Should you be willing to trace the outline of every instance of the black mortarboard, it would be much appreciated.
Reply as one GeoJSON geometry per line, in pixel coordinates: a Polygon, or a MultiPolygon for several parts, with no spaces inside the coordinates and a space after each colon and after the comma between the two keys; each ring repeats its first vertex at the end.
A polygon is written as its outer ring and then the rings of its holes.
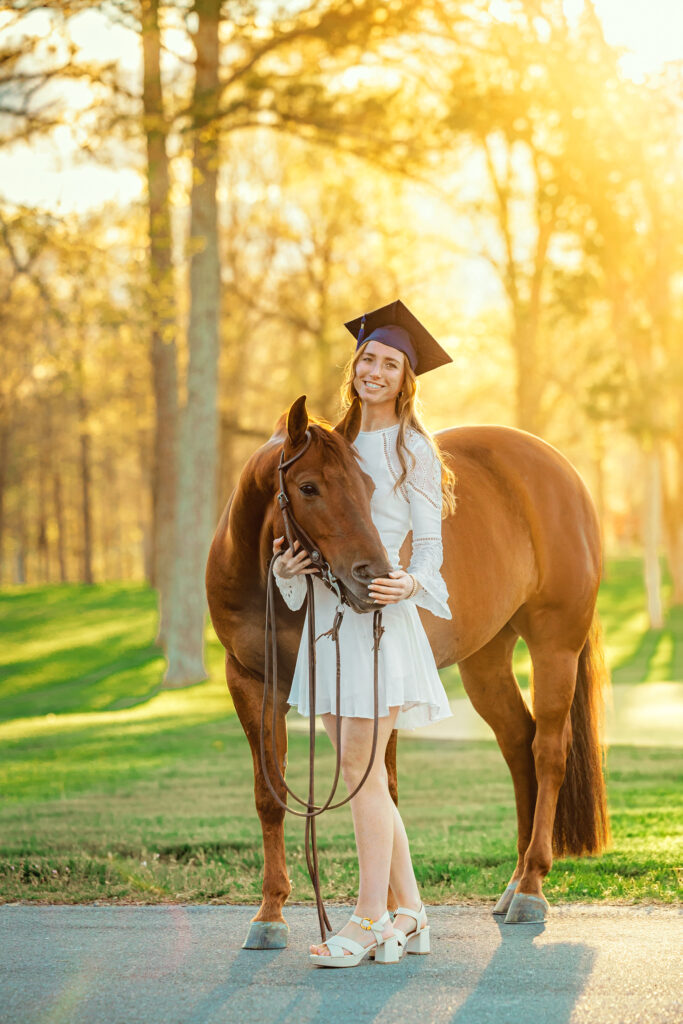
{"type": "Polygon", "coordinates": [[[365,342],[374,339],[405,353],[416,375],[427,372],[453,360],[425,328],[399,299],[389,304],[346,323],[346,327],[357,340],[356,350],[365,342]]]}

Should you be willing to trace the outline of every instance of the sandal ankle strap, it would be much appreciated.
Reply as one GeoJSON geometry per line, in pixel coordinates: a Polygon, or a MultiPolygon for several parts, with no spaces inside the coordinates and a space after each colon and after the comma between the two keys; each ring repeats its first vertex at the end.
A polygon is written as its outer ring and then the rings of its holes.
{"type": "Polygon", "coordinates": [[[395,916],[403,915],[411,917],[415,920],[419,929],[420,920],[424,912],[424,906],[422,903],[419,910],[415,911],[409,908],[402,907],[398,907],[395,912],[395,916]]]}
{"type": "Polygon", "coordinates": [[[368,917],[361,917],[355,914],[351,914],[351,921],[359,925],[364,930],[372,932],[378,940],[382,940],[382,933],[387,924],[390,920],[390,916],[387,910],[380,919],[374,920],[368,917]]]}

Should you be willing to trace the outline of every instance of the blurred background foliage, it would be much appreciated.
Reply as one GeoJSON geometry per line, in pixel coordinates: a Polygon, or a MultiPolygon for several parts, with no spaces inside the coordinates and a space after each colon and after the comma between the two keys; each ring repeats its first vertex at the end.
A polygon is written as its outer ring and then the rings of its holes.
{"type": "Polygon", "coordinates": [[[303,392],[312,411],[336,421],[341,370],[353,349],[342,321],[401,296],[452,355],[453,362],[421,383],[426,422],[432,431],[464,423],[499,422],[537,433],[568,456],[586,480],[598,506],[608,553],[643,556],[650,627],[665,623],[660,559],[668,564],[667,604],[683,605],[683,193],[681,60],[669,59],[645,71],[607,37],[594,0],[314,0],[278,3],[255,0],[112,0],[35,3],[26,0],[2,5],[0,32],[0,585],[148,580],[162,595],[158,637],[168,656],[167,684],[180,685],[203,677],[203,567],[213,527],[249,454],[271,434],[278,416],[303,392]]]}

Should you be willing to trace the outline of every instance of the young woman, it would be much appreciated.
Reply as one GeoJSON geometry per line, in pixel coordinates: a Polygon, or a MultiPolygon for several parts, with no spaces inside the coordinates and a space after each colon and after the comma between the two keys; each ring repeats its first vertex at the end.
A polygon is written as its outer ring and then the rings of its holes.
{"type": "MultiPolygon", "coordinates": [[[[429,927],[416,882],[404,824],[389,792],[384,755],[393,728],[411,729],[450,716],[450,709],[417,608],[418,604],[443,618],[451,618],[446,587],[439,571],[442,563],[441,524],[443,510],[452,511],[454,477],[422,424],[416,408],[417,374],[451,360],[400,301],[347,325],[357,339],[357,349],[346,368],[341,400],[347,409],[357,395],[362,403],[362,426],[355,443],[363,468],[375,482],[370,512],[394,569],[388,577],[371,581],[368,592],[382,609],[384,630],[379,655],[379,739],[372,771],[351,805],[359,863],[359,892],[354,915],[340,933],[321,945],[310,946],[311,961],[319,966],[355,966],[374,949],[375,962],[397,962],[403,952],[429,953],[429,927]],[[412,558],[407,571],[399,567],[399,548],[412,529],[412,558]],[[392,922],[386,908],[389,884],[400,905],[392,922]]],[[[372,615],[346,612],[340,629],[341,675],[341,764],[344,781],[350,792],[357,785],[368,763],[373,731],[373,698],[372,615]]],[[[281,553],[284,538],[274,540],[275,579],[286,602],[292,608],[300,607],[306,595],[304,575],[317,571],[299,546],[281,553]]],[[[336,740],[334,645],[320,635],[315,645],[318,674],[317,712],[333,744],[336,740]]],[[[307,634],[305,625],[288,703],[308,716],[307,634]]],[[[316,632],[324,633],[337,605],[333,594],[316,580],[316,632]]]]}

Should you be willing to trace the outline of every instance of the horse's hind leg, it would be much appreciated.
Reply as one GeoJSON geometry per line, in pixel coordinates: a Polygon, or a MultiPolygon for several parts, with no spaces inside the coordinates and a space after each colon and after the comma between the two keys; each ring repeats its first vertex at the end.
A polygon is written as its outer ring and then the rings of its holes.
{"type": "Polygon", "coordinates": [[[572,741],[570,712],[577,678],[578,653],[570,650],[561,650],[547,643],[537,644],[528,639],[534,674],[534,713],[536,728],[533,744],[533,750],[538,788],[531,839],[526,853],[523,873],[506,918],[508,924],[539,922],[544,920],[548,906],[542,891],[543,880],[552,866],[553,832],[558,797],[564,778],[567,759],[572,741]]]}
{"type": "MultiPolygon", "coordinates": [[[[291,891],[286,865],[284,831],[285,810],[278,805],[267,786],[261,767],[260,742],[262,696],[262,684],[248,673],[227,654],[226,659],[226,673],[228,685],[237,713],[250,745],[253,759],[255,801],[262,828],[264,856],[263,901],[252,922],[243,948],[269,949],[286,947],[289,929],[282,914],[282,908],[291,891]]],[[[269,704],[266,710],[266,725],[265,738],[266,762],[273,787],[282,800],[286,800],[286,791],[277,778],[272,753],[272,733],[271,728],[272,708],[269,704]]],[[[287,746],[287,737],[285,720],[286,702],[282,697],[277,708],[277,747],[280,770],[284,776],[287,746]]]]}
{"type": "MultiPolygon", "coordinates": [[[[397,754],[397,742],[398,732],[394,728],[388,741],[385,753],[385,766],[387,770],[389,792],[395,805],[398,806],[397,754]]],[[[388,891],[387,904],[387,909],[393,912],[398,906],[398,902],[390,886],[388,891]]]]}
{"type": "Polygon", "coordinates": [[[534,722],[521,694],[512,669],[512,655],[518,635],[510,626],[505,626],[491,641],[473,655],[458,664],[464,686],[475,709],[492,728],[512,776],[516,803],[518,835],[517,849],[518,861],[509,883],[492,912],[498,915],[506,915],[523,872],[526,851],[531,838],[536,796],[536,782],[532,749],[534,722]]]}

